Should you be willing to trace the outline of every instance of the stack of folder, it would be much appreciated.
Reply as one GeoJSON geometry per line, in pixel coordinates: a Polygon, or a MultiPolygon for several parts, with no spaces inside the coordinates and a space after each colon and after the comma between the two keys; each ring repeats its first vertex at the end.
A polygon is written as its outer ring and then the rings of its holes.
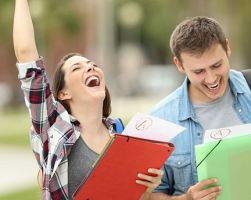
{"type": "MultiPolygon", "coordinates": [[[[115,134],[108,143],[103,152],[95,163],[92,169],[86,178],[82,182],[72,197],[76,200],[137,200],[145,192],[146,187],[136,183],[138,173],[142,173],[154,176],[153,174],[149,174],[147,170],[150,168],[160,169],[164,163],[168,158],[174,149],[174,144],[162,140],[164,138],[166,140],[168,133],[165,129],[162,129],[164,137],[160,138],[160,135],[154,133],[154,131],[159,131],[154,127],[163,128],[167,122],[161,121],[151,116],[137,115],[137,118],[132,121],[134,122],[130,122],[123,133],[125,134],[115,134]],[[141,134],[142,138],[126,134],[127,132],[131,133],[135,131],[135,134],[141,134]],[[147,133],[146,138],[143,138],[145,133],[147,133]],[[145,126],[146,121],[149,125],[145,126]],[[143,131],[144,127],[147,131],[143,131]],[[148,138],[153,137],[153,140],[148,138]],[[154,134],[150,134],[151,131],[154,134]],[[149,124],[149,119],[151,123],[149,124]],[[155,140],[159,138],[160,140],[155,140]]],[[[177,130],[174,131],[175,135],[180,131],[185,129],[174,125],[177,130]]],[[[171,131],[172,128],[168,123],[167,128],[171,131]]]]}
{"type": "Polygon", "coordinates": [[[144,191],[145,187],[137,184],[136,181],[138,179],[137,174],[140,173],[150,174],[146,171],[149,167],[154,168],[161,168],[162,165],[172,152],[175,147],[170,143],[159,142],[130,137],[128,136],[115,134],[112,138],[105,151],[95,164],[94,168],[90,174],[82,183],[74,196],[75,200],[105,200],[103,199],[112,200],[128,200],[139,199],[141,195],[144,191]]]}
{"type": "Polygon", "coordinates": [[[222,191],[217,200],[251,200],[251,194],[250,190],[251,184],[250,182],[251,178],[251,133],[250,124],[231,128],[225,128],[221,130],[228,130],[227,132],[219,130],[213,139],[209,142],[196,146],[196,158],[198,175],[199,181],[204,180],[210,178],[218,178],[218,185],[222,186],[222,191]],[[248,127],[248,129],[243,129],[243,127],[248,127]],[[240,135],[241,130],[246,132],[242,132],[240,135]],[[234,132],[237,132],[236,137],[234,132]],[[240,130],[238,133],[238,129],[240,130]]]}

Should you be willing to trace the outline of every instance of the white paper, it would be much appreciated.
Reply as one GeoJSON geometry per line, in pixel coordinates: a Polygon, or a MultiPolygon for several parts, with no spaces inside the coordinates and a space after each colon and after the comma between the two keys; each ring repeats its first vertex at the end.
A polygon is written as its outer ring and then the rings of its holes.
{"type": "Polygon", "coordinates": [[[162,119],[145,114],[141,113],[137,113],[129,122],[122,133],[122,134],[136,137],[141,138],[160,141],[164,141],[165,142],[169,141],[176,136],[176,135],[185,130],[185,128],[176,124],[167,121],[162,119]]]}
{"type": "Polygon", "coordinates": [[[221,129],[216,129],[206,130],[204,137],[204,143],[206,143],[218,140],[224,139],[241,136],[249,134],[251,134],[251,124],[242,124],[244,125],[239,125],[235,126],[220,128],[221,129]]]}

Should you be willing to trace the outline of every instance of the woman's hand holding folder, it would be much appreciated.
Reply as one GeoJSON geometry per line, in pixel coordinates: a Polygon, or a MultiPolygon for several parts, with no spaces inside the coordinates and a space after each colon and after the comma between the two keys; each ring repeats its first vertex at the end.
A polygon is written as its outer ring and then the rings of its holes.
{"type": "Polygon", "coordinates": [[[163,176],[164,172],[162,170],[151,168],[148,169],[149,174],[144,174],[140,173],[138,174],[138,178],[140,178],[140,180],[136,180],[136,183],[142,185],[146,186],[147,188],[143,194],[142,195],[140,199],[141,200],[147,200],[149,199],[152,192],[161,182],[161,180],[163,176]]]}

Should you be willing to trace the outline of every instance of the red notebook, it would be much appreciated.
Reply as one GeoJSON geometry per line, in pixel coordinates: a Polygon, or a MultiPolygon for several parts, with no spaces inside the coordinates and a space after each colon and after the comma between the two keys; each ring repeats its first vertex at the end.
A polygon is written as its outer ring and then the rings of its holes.
{"type": "Polygon", "coordinates": [[[146,187],[136,183],[138,173],[150,174],[147,171],[148,168],[156,168],[160,169],[164,163],[168,158],[174,149],[174,144],[167,142],[162,142],[133,137],[119,134],[115,134],[110,141],[102,154],[97,161],[96,161],[92,170],[89,174],[83,181],[73,196],[75,200],[133,200],[139,199],[144,192],[146,187]]]}

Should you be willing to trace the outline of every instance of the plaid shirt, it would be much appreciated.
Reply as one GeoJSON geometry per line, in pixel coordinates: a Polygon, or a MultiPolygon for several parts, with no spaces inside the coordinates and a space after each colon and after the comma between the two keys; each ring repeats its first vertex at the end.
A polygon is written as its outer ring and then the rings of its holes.
{"type": "MultiPolygon", "coordinates": [[[[59,102],[55,101],[51,91],[49,83],[47,79],[42,57],[37,60],[27,63],[17,63],[17,67],[19,71],[19,79],[21,82],[21,87],[24,93],[25,99],[25,103],[29,110],[30,116],[32,120],[32,126],[30,132],[31,145],[37,161],[43,173],[43,179],[42,198],[47,200],[51,199],[56,200],[64,200],[69,199],[68,194],[68,156],[72,147],[80,135],[79,126],[79,122],[71,116],[59,102]]],[[[114,127],[114,120],[108,118],[103,120],[111,134],[115,132],[114,127]]]]}

